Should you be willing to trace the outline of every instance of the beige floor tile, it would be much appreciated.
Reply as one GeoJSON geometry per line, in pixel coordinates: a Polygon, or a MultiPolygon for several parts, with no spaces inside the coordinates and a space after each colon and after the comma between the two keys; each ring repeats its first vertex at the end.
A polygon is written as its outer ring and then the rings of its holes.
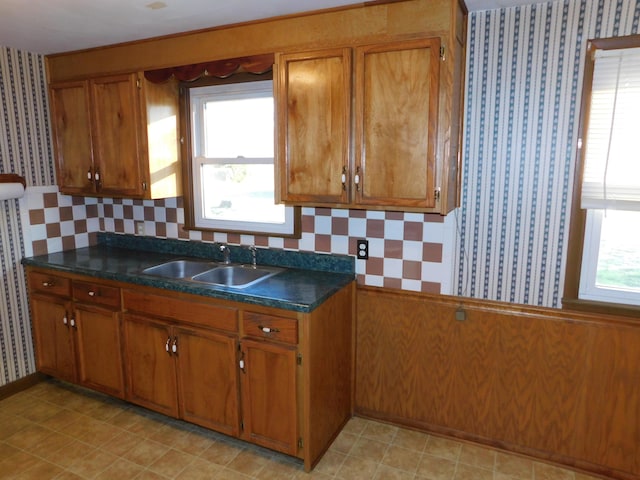
{"type": "Polygon", "coordinates": [[[412,480],[416,477],[413,473],[409,473],[405,471],[400,470],[384,465],[380,465],[376,471],[373,480],[412,480]]]}
{"type": "Polygon", "coordinates": [[[495,450],[485,447],[468,444],[463,444],[459,456],[459,462],[467,465],[484,469],[493,470],[495,467],[495,462],[496,454],[495,450]]]}
{"type": "Polygon", "coordinates": [[[40,460],[28,469],[14,476],[13,479],[18,480],[50,480],[56,478],[63,471],[60,467],[45,461],[40,460]]]}
{"type": "Polygon", "coordinates": [[[226,468],[221,469],[213,478],[213,480],[250,480],[253,478],[242,473],[226,468]]]}
{"type": "Polygon", "coordinates": [[[267,460],[264,466],[255,476],[256,479],[261,480],[293,480],[299,473],[303,471],[303,467],[301,462],[294,463],[292,460],[287,460],[282,455],[267,459],[267,460]]]}
{"type": "Polygon", "coordinates": [[[6,443],[12,446],[23,450],[42,442],[48,437],[55,433],[49,429],[36,424],[31,424],[11,436],[5,440],[6,443]]]}
{"type": "Polygon", "coordinates": [[[379,441],[362,437],[355,442],[348,456],[354,456],[376,462],[381,462],[389,445],[379,441]]]}
{"type": "MultiPolygon", "coordinates": [[[[3,414],[0,418],[0,424],[3,426],[0,430],[0,441],[4,441],[16,433],[33,424],[32,422],[24,418],[17,415],[11,414],[3,414]]],[[[3,409],[5,404],[1,404],[3,409]]]]}
{"type": "Polygon", "coordinates": [[[118,457],[97,449],[91,450],[78,460],[72,463],[68,468],[69,471],[86,478],[94,478],[106,469],[118,459],[118,457]]]}
{"type": "Polygon", "coordinates": [[[345,454],[338,452],[329,450],[320,460],[316,466],[314,470],[315,473],[319,473],[330,476],[334,476],[338,471],[344,462],[347,457],[345,454]]]}
{"type": "Polygon", "coordinates": [[[396,469],[415,474],[422,457],[422,453],[394,445],[390,445],[387,449],[384,457],[382,461],[382,464],[396,469]]]}
{"type": "Polygon", "coordinates": [[[147,467],[160,458],[167,452],[168,452],[170,447],[145,438],[131,448],[125,453],[120,456],[140,466],[147,467]]]}
{"type": "Polygon", "coordinates": [[[348,480],[371,480],[374,476],[379,464],[380,463],[369,459],[352,456],[347,456],[347,457],[339,469],[336,475],[337,478],[348,480]]]}
{"type": "Polygon", "coordinates": [[[210,462],[224,467],[231,462],[241,453],[242,449],[233,444],[225,442],[215,442],[198,456],[210,462]]]}
{"type": "Polygon", "coordinates": [[[0,479],[10,479],[36,465],[42,460],[35,456],[19,450],[18,452],[5,459],[0,460],[0,479]]]}
{"type": "Polygon", "coordinates": [[[355,435],[361,435],[363,431],[367,425],[370,421],[359,417],[352,417],[343,428],[343,431],[348,432],[355,435]]]}
{"type": "Polygon", "coordinates": [[[185,431],[179,430],[172,445],[174,449],[195,455],[200,455],[216,443],[211,436],[203,435],[197,432],[187,430],[185,431]]]}
{"type": "Polygon", "coordinates": [[[393,440],[398,430],[398,427],[381,423],[373,422],[369,422],[365,427],[361,435],[364,437],[378,441],[386,443],[391,443],[393,440]]]}
{"type": "Polygon", "coordinates": [[[198,458],[193,462],[176,477],[176,480],[210,480],[215,479],[217,475],[223,468],[222,466],[209,462],[202,458],[198,458]]]}
{"type": "Polygon", "coordinates": [[[77,440],[72,440],[70,443],[52,452],[48,452],[46,456],[43,456],[45,459],[64,468],[67,468],[76,462],[77,462],[86,456],[92,449],[92,447],[77,440]]]}
{"type": "Polygon", "coordinates": [[[454,476],[456,468],[456,462],[448,459],[425,454],[423,455],[417,470],[417,476],[423,479],[434,480],[452,480],[454,476]]]}
{"type": "Polygon", "coordinates": [[[248,476],[253,477],[264,468],[267,462],[267,458],[259,453],[249,449],[238,452],[238,455],[226,465],[226,469],[230,469],[248,476]]]}
{"type": "Polygon", "coordinates": [[[495,469],[496,473],[509,476],[515,479],[530,480],[533,475],[533,461],[526,458],[499,452],[497,452],[496,457],[495,469]]]}
{"type": "Polygon", "coordinates": [[[169,478],[173,478],[189,466],[193,462],[197,459],[197,457],[174,449],[170,449],[165,452],[157,459],[148,466],[148,469],[154,473],[163,475],[169,478]]]}
{"type": "Polygon", "coordinates": [[[462,448],[462,443],[457,441],[435,436],[430,436],[424,449],[424,453],[434,456],[454,461],[457,461],[462,448]]]}
{"type": "Polygon", "coordinates": [[[423,452],[428,440],[430,436],[425,433],[401,428],[397,432],[392,443],[397,446],[420,452],[423,452]]]}
{"type": "Polygon", "coordinates": [[[152,471],[148,470],[143,470],[142,472],[138,474],[135,478],[135,480],[167,480],[168,477],[160,475],[152,471]]]}
{"type": "Polygon", "coordinates": [[[359,438],[359,436],[345,431],[342,431],[336,438],[330,447],[330,449],[346,454],[351,450],[353,446],[359,438]]]}
{"type": "Polygon", "coordinates": [[[454,480],[493,480],[494,473],[492,469],[490,470],[480,468],[459,463],[457,466],[456,471],[454,476],[454,480]]]}
{"type": "Polygon", "coordinates": [[[76,474],[68,471],[62,471],[59,475],[55,477],[55,480],[84,480],[83,478],[76,474]]]}
{"type": "Polygon", "coordinates": [[[122,458],[118,458],[111,463],[107,468],[95,477],[96,480],[120,480],[133,479],[145,470],[139,465],[122,458]]]}
{"type": "Polygon", "coordinates": [[[64,409],[62,407],[44,400],[36,400],[29,408],[21,412],[19,415],[31,421],[41,423],[51,417],[59,413],[64,409]]]}
{"type": "Polygon", "coordinates": [[[535,480],[575,480],[575,472],[555,466],[538,462],[533,462],[533,468],[534,476],[535,480]]]}

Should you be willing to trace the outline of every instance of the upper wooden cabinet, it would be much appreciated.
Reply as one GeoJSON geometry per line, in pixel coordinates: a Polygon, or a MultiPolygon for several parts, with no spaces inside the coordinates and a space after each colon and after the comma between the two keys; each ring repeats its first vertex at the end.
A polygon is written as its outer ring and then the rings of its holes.
{"type": "Polygon", "coordinates": [[[441,48],[440,37],[415,40],[362,46],[352,49],[340,49],[298,54],[282,54],[277,58],[278,154],[279,189],[282,201],[289,204],[340,206],[355,208],[382,208],[446,212],[439,203],[441,190],[447,187],[438,176],[445,166],[436,164],[439,108],[441,48]]]}
{"type": "Polygon", "coordinates": [[[447,213],[458,204],[460,110],[463,80],[465,14],[461,9],[458,15],[451,15],[452,32],[420,38],[298,53],[282,53],[276,56],[277,140],[276,160],[280,201],[294,205],[311,205],[349,208],[385,209],[447,213]]]}
{"type": "Polygon", "coordinates": [[[180,168],[178,158],[178,92],[175,83],[156,84],[146,81],[142,75],[131,73],[56,84],[51,85],[51,110],[56,152],[57,179],[61,192],[66,194],[139,198],[161,198],[181,195],[180,168]]]}

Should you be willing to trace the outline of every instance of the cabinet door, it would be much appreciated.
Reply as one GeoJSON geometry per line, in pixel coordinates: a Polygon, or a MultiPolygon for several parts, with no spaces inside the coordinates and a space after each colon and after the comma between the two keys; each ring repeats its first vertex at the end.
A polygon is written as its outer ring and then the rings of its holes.
{"type": "Polygon", "coordinates": [[[239,436],[237,342],[233,337],[198,329],[175,328],[174,332],[177,339],[177,357],[180,415],[184,420],[216,430],[229,435],[239,436]]]}
{"type": "Polygon", "coordinates": [[[137,74],[128,74],[91,80],[91,86],[94,126],[94,144],[96,176],[96,182],[99,193],[120,196],[143,196],[142,184],[141,165],[143,148],[140,129],[141,123],[141,116],[137,74]]]}
{"type": "Polygon", "coordinates": [[[76,382],[75,355],[72,332],[70,327],[71,319],[69,312],[69,301],[59,298],[33,295],[31,300],[33,333],[35,346],[35,354],[39,371],[72,382],[76,382]]]}
{"type": "Polygon", "coordinates": [[[360,180],[355,193],[355,202],[362,205],[378,205],[423,208],[435,207],[436,163],[435,158],[437,135],[440,58],[440,38],[433,38],[387,44],[363,46],[356,49],[355,69],[356,113],[355,173],[360,180]]]}
{"type": "Polygon", "coordinates": [[[243,340],[241,348],[243,367],[241,375],[243,431],[242,438],[257,444],[292,455],[296,455],[298,434],[296,391],[296,351],[294,347],[286,347],[268,343],[248,340],[243,340]]]}
{"type": "Polygon", "coordinates": [[[88,387],[124,399],[124,384],[120,320],[118,312],[77,304],[74,309],[75,315],[76,341],[79,382],[88,387]]]}
{"type": "Polygon", "coordinates": [[[297,203],[347,203],[349,199],[349,139],[351,103],[351,55],[349,49],[334,49],[305,54],[287,54],[278,56],[277,92],[278,144],[276,159],[282,200],[297,203]]]}
{"type": "Polygon", "coordinates": [[[55,145],[57,173],[57,180],[61,192],[66,194],[89,193],[94,192],[94,184],[88,175],[93,175],[93,154],[92,147],[89,91],[87,82],[81,81],[53,85],[50,89],[52,118],[52,126],[55,145]]]}
{"type": "Polygon", "coordinates": [[[175,338],[171,337],[169,326],[163,322],[150,320],[140,316],[125,314],[123,319],[125,350],[125,365],[127,381],[127,400],[176,418],[178,413],[175,362],[170,349],[175,338]]]}

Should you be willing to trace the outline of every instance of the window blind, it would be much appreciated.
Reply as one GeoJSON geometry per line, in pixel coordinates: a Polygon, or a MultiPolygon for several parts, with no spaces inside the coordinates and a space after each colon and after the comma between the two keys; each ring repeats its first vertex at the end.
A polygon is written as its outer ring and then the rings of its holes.
{"type": "Polygon", "coordinates": [[[597,50],[595,54],[593,79],[587,135],[584,147],[585,151],[581,206],[586,209],[640,210],[640,47],[612,50],[597,50]]]}

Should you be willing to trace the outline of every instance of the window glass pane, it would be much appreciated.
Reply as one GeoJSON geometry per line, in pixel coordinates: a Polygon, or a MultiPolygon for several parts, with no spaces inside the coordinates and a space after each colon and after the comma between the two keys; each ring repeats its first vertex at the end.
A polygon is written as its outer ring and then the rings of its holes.
{"type": "Polygon", "coordinates": [[[640,212],[630,211],[607,211],[603,213],[600,237],[600,244],[597,267],[596,280],[596,286],[600,288],[606,288],[630,290],[640,293],[640,212]]]}
{"type": "Polygon", "coordinates": [[[202,164],[201,169],[201,175],[203,187],[203,218],[208,219],[224,220],[244,222],[281,223],[285,222],[285,206],[274,204],[274,164],[202,164]]]}
{"type": "Polygon", "coordinates": [[[205,149],[204,156],[210,158],[235,158],[239,157],[254,158],[274,158],[274,109],[272,96],[265,98],[248,98],[228,100],[209,100],[204,105],[204,131],[205,149]]]}

